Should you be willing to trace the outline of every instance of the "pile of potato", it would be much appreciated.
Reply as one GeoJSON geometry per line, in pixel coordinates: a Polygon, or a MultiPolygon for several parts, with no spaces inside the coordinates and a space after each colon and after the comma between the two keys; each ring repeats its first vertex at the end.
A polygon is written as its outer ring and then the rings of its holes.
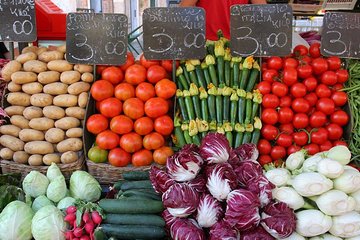
{"type": "Polygon", "coordinates": [[[77,161],[83,147],[82,137],[83,133],[82,123],[85,116],[85,109],[88,99],[88,92],[93,81],[93,67],[88,65],[73,65],[64,60],[65,46],[52,50],[44,48],[30,47],[25,48],[15,60],[9,62],[2,70],[2,76],[8,83],[8,93],[6,98],[10,106],[4,109],[10,117],[10,125],[4,125],[0,127],[0,143],[3,147],[0,151],[0,159],[13,160],[18,163],[35,166],[44,165],[51,165],[51,163],[69,163],[77,161]]]}

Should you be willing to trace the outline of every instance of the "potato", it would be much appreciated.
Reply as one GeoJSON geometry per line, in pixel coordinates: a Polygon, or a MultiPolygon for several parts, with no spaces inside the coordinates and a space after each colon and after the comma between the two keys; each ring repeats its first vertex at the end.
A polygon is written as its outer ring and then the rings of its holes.
{"type": "Polygon", "coordinates": [[[37,82],[33,82],[31,83],[27,83],[22,85],[22,91],[26,93],[31,95],[34,94],[41,93],[43,90],[43,85],[41,83],[37,82]]]}
{"type": "Polygon", "coordinates": [[[47,106],[52,105],[53,100],[53,96],[50,95],[45,93],[38,93],[40,94],[35,94],[31,96],[30,101],[33,106],[43,107],[47,106]]]}
{"type": "Polygon", "coordinates": [[[10,120],[11,124],[12,124],[22,129],[29,128],[29,120],[24,117],[25,116],[19,115],[14,115],[10,117],[10,120]]]}
{"type": "Polygon", "coordinates": [[[31,129],[22,129],[19,134],[20,141],[21,140],[25,142],[37,141],[41,141],[45,139],[44,133],[42,131],[31,129]]]}
{"type": "Polygon", "coordinates": [[[43,92],[48,94],[55,95],[66,94],[68,91],[68,85],[60,82],[53,82],[55,83],[51,83],[44,86],[43,91],[43,92]]]}
{"type": "Polygon", "coordinates": [[[61,162],[65,164],[71,163],[77,161],[78,159],[78,154],[76,152],[72,151],[66,151],[68,152],[64,152],[61,156],[61,162]]]}
{"type": "Polygon", "coordinates": [[[19,133],[21,130],[22,129],[17,126],[13,125],[2,125],[0,128],[0,133],[3,135],[10,135],[15,137],[19,137],[19,133]]]}
{"type": "Polygon", "coordinates": [[[14,93],[10,93],[7,95],[7,99],[8,103],[12,105],[25,106],[25,107],[30,105],[30,95],[29,95],[25,93],[18,92],[14,93]]]}
{"type": "Polygon", "coordinates": [[[46,131],[51,128],[54,127],[54,120],[44,117],[40,118],[35,118],[30,120],[29,125],[31,128],[37,130],[42,131],[46,131]]]}
{"type": "Polygon", "coordinates": [[[72,129],[68,129],[66,132],[66,136],[69,138],[81,138],[83,135],[83,129],[81,128],[70,128],[72,129]]]}
{"type": "Polygon", "coordinates": [[[25,53],[31,52],[36,53],[37,53],[38,47],[36,46],[28,46],[22,49],[22,54],[25,53]]]}
{"type": "Polygon", "coordinates": [[[0,158],[6,160],[11,160],[13,159],[13,155],[14,153],[11,149],[7,148],[2,148],[0,151],[0,158]]]}
{"type": "Polygon", "coordinates": [[[57,148],[58,152],[77,151],[83,150],[82,149],[83,147],[83,143],[81,139],[77,138],[69,138],[62,141],[57,144],[57,148]]]}
{"type": "Polygon", "coordinates": [[[23,69],[28,72],[33,72],[38,73],[43,72],[47,70],[47,66],[46,63],[43,62],[38,60],[32,60],[25,62],[23,65],[23,69]]]}
{"type": "Polygon", "coordinates": [[[60,77],[60,81],[67,84],[72,84],[79,81],[81,77],[81,74],[77,71],[64,71],[66,72],[62,72],[60,77]]]}
{"type": "Polygon", "coordinates": [[[65,130],[67,130],[71,128],[74,128],[80,126],[80,122],[77,118],[71,117],[65,117],[61,119],[60,119],[55,122],[55,127],[65,130]]]}
{"type": "Polygon", "coordinates": [[[45,47],[39,47],[36,51],[36,53],[38,56],[47,51],[49,50],[45,47]]]}
{"type": "Polygon", "coordinates": [[[32,166],[41,166],[43,163],[43,156],[38,154],[33,154],[35,155],[31,155],[28,159],[28,164],[32,166]]]}
{"type": "Polygon", "coordinates": [[[17,71],[11,75],[11,80],[15,83],[19,84],[23,84],[27,83],[36,82],[37,80],[37,74],[33,72],[17,71]]]}
{"type": "Polygon", "coordinates": [[[8,106],[10,107],[6,107],[4,110],[9,116],[18,115],[22,115],[25,108],[24,106],[8,106]]]}
{"type": "Polygon", "coordinates": [[[65,111],[66,115],[66,116],[70,117],[74,117],[81,120],[85,118],[86,110],[84,108],[78,107],[69,107],[68,109],[67,107],[65,111]]]}
{"type": "Polygon", "coordinates": [[[55,120],[63,118],[65,116],[65,112],[63,108],[56,106],[47,106],[43,108],[43,112],[44,116],[51,119],[55,119],[55,120]]]}
{"type": "Polygon", "coordinates": [[[53,104],[57,106],[64,107],[71,107],[76,106],[78,101],[78,97],[73,95],[67,94],[63,94],[61,95],[55,96],[53,100],[53,104]]]}
{"type": "Polygon", "coordinates": [[[88,92],[90,89],[90,84],[85,82],[78,82],[71,84],[68,88],[68,93],[74,95],[78,95],[83,92],[88,92]]]}
{"type": "Polygon", "coordinates": [[[13,156],[13,160],[18,163],[23,164],[27,164],[27,162],[28,164],[29,154],[24,151],[17,151],[15,152],[14,152],[13,156]]]}
{"type": "Polygon", "coordinates": [[[86,72],[81,75],[81,79],[82,81],[90,83],[93,82],[94,78],[92,73],[88,73],[86,72]]]}
{"type": "Polygon", "coordinates": [[[43,110],[41,108],[33,106],[30,106],[24,109],[26,110],[23,111],[23,115],[26,119],[30,120],[34,118],[39,118],[43,116],[43,110]]]}
{"type": "Polygon", "coordinates": [[[54,151],[53,145],[51,143],[44,141],[33,141],[25,144],[24,148],[25,152],[29,153],[30,154],[46,154],[53,153],[54,151]]]}
{"type": "Polygon", "coordinates": [[[57,47],[57,51],[59,51],[63,53],[67,52],[66,51],[66,45],[62,45],[57,47]]]}
{"type": "Polygon", "coordinates": [[[21,91],[22,87],[20,84],[17,84],[11,81],[10,81],[7,86],[7,89],[11,92],[17,92],[21,91]]]}
{"type": "Polygon", "coordinates": [[[75,66],[74,64],[74,70],[75,70],[81,73],[86,73],[84,72],[92,73],[93,71],[93,66],[91,65],[80,64],[76,64],[75,66]]]}
{"type": "Polygon", "coordinates": [[[78,98],[78,106],[84,108],[86,107],[88,100],[88,93],[86,92],[84,92],[80,94],[78,98]]]}
{"type": "Polygon", "coordinates": [[[8,82],[9,81],[11,80],[11,75],[16,72],[20,71],[22,67],[21,63],[15,60],[8,62],[2,69],[0,74],[4,80],[8,82]]]}
{"type": "Polygon", "coordinates": [[[60,73],[56,71],[47,71],[38,74],[37,79],[40,83],[45,84],[47,84],[59,81],[60,79],[60,73]]]}
{"type": "Polygon", "coordinates": [[[44,155],[42,160],[44,164],[50,166],[52,162],[57,164],[61,162],[60,160],[60,156],[58,154],[52,153],[50,154],[48,154],[44,155]]]}
{"type": "Polygon", "coordinates": [[[19,63],[23,64],[28,61],[32,60],[36,60],[37,58],[37,54],[33,52],[28,52],[26,53],[20,54],[16,59],[16,61],[21,62],[19,63]]]}
{"type": "Polygon", "coordinates": [[[10,149],[15,152],[16,151],[22,151],[24,148],[24,142],[17,138],[9,135],[1,135],[0,138],[0,143],[1,145],[10,149]]]}
{"type": "Polygon", "coordinates": [[[69,71],[73,69],[73,65],[69,63],[65,60],[53,60],[49,62],[48,61],[47,67],[49,70],[61,72],[69,71]]]}
{"type": "Polygon", "coordinates": [[[45,140],[51,143],[58,143],[64,140],[65,136],[65,132],[62,130],[58,128],[52,128],[48,130],[47,130],[45,134],[45,140]]]}
{"type": "Polygon", "coordinates": [[[52,51],[48,51],[41,53],[38,57],[39,60],[47,63],[54,60],[62,60],[64,56],[64,53],[54,50],[52,51]]]}

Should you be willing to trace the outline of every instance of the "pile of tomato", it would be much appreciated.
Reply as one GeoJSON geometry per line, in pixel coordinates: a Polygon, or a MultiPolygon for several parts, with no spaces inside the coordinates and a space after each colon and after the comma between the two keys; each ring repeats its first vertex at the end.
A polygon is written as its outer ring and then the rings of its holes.
{"type": "Polygon", "coordinates": [[[335,56],[329,57],[321,56],[319,43],[314,43],[308,48],[302,45],[296,46],[291,56],[282,58],[274,56],[266,59],[262,65],[262,80],[257,87],[263,95],[261,120],[263,124],[261,132],[261,138],[258,144],[260,155],[259,162],[263,164],[285,160],[288,155],[303,148],[311,155],[321,151],[325,151],[336,145],[347,145],[342,139],[343,133],[343,127],[349,122],[349,116],[342,108],[347,102],[347,94],[341,90],[348,77],[348,71],[342,68],[341,59],[335,56]]]}
{"type": "Polygon", "coordinates": [[[173,121],[169,113],[172,109],[172,99],[176,91],[176,85],[171,79],[172,61],[150,61],[141,56],[140,61],[136,61],[131,53],[128,53],[126,64],[119,66],[101,66],[97,68],[97,73],[101,76],[99,80],[95,81],[92,86],[90,92],[92,97],[96,102],[97,113],[89,117],[86,123],[87,130],[96,135],[96,146],[89,150],[89,159],[96,162],[103,162],[107,160],[111,165],[121,167],[126,166],[131,163],[135,166],[144,166],[149,165],[154,161],[159,164],[165,164],[167,157],[173,154],[172,149],[166,145],[166,140],[173,130],[173,121]]]}

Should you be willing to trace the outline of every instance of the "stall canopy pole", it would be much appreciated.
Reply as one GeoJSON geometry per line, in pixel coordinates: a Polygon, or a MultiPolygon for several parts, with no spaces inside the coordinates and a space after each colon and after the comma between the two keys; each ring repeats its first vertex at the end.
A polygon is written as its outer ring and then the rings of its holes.
{"type": "Polygon", "coordinates": [[[13,42],[9,42],[9,48],[10,56],[11,60],[14,60],[15,53],[14,52],[14,43],[13,42]]]}

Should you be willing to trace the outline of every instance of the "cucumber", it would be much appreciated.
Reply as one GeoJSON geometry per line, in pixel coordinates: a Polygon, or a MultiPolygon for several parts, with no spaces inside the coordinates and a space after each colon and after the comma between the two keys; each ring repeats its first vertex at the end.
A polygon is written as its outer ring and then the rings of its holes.
{"type": "Polygon", "coordinates": [[[101,229],[97,228],[96,230],[95,228],[94,235],[94,240],[108,240],[108,239],[106,235],[101,229]]]}
{"type": "Polygon", "coordinates": [[[147,214],[159,213],[163,211],[164,209],[163,205],[161,201],[152,200],[128,199],[103,199],[99,201],[99,205],[105,212],[109,213],[113,213],[136,214],[144,214],[149,213],[147,214]]]}
{"type": "Polygon", "coordinates": [[[157,215],[149,214],[107,214],[104,223],[116,224],[127,225],[137,225],[156,226],[163,227],[165,226],[165,222],[163,218],[157,215]]]}
{"type": "Polygon", "coordinates": [[[152,189],[152,185],[150,181],[151,180],[142,180],[140,181],[130,181],[126,182],[121,185],[121,190],[124,191],[132,189],[152,189]]]}
{"type": "Polygon", "coordinates": [[[106,224],[102,224],[100,227],[107,235],[115,237],[121,239],[161,239],[165,237],[166,235],[165,231],[162,227],[154,226],[132,225],[124,225],[106,224]]]}
{"type": "Polygon", "coordinates": [[[125,180],[134,181],[145,180],[149,180],[149,172],[147,171],[134,171],[130,172],[126,172],[122,174],[122,175],[125,180]]]}
{"type": "Polygon", "coordinates": [[[155,193],[140,191],[142,190],[128,190],[124,192],[123,192],[122,196],[127,197],[137,196],[146,198],[156,200],[161,201],[161,196],[155,193]]]}
{"type": "Polygon", "coordinates": [[[126,180],[120,180],[116,182],[113,187],[115,188],[113,189],[120,190],[121,190],[121,186],[126,182],[128,181],[126,180]]]}

